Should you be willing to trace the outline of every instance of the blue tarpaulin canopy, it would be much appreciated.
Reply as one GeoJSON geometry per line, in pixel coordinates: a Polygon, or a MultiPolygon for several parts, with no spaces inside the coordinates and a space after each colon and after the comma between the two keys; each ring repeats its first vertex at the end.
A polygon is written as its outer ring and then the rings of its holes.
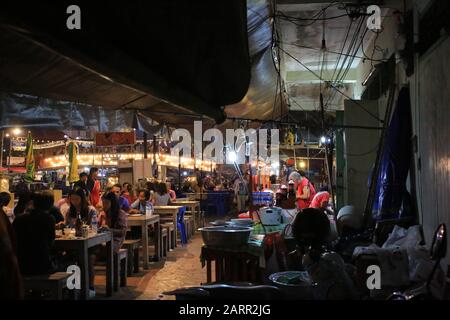
{"type": "Polygon", "coordinates": [[[399,94],[396,107],[393,114],[388,130],[383,151],[382,159],[373,209],[375,220],[383,220],[404,218],[412,214],[408,208],[407,204],[408,194],[406,184],[409,173],[412,156],[412,132],[411,113],[410,92],[408,88],[402,88],[399,94]]]}

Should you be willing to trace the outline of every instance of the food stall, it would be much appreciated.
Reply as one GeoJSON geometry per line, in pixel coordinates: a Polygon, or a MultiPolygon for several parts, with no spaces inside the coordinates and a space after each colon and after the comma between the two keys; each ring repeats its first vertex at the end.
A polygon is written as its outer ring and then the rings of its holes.
{"type": "Polygon", "coordinates": [[[281,208],[271,207],[262,207],[253,214],[253,218],[232,219],[229,221],[219,220],[212,222],[211,226],[198,229],[202,232],[203,244],[200,257],[202,264],[202,268],[206,266],[207,282],[236,281],[258,283],[265,283],[268,276],[273,273],[286,270],[286,263],[283,258],[286,254],[285,240],[289,241],[291,236],[285,233],[289,230],[289,221],[284,220],[281,214],[281,208]],[[215,278],[212,274],[212,262],[215,262],[215,278]]]}

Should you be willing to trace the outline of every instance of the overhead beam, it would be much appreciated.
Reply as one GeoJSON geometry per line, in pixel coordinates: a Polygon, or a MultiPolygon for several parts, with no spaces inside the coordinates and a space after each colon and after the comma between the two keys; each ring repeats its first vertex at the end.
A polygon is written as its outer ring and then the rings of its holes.
{"type": "MultiPolygon", "coordinates": [[[[308,71],[288,71],[286,74],[286,82],[294,82],[298,83],[307,82],[309,83],[320,82],[317,77],[308,71]]],[[[358,78],[357,74],[357,70],[358,69],[354,68],[349,70],[348,74],[346,76],[343,80],[343,82],[351,83],[355,83],[358,78]]],[[[334,70],[323,70],[322,77],[323,81],[334,81],[333,76],[334,70]]]]}
{"type": "MultiPolygon", "coordinates": [[[[284,12],[293,11],[312,11],[321,10],[332,2],[328,0],[277,0],[277,9],[284,12]]],[[[351,0],[347,1],[343,1],[339,3],[358,3],[358,0],[351,0]]]]}
{"type": "MultiPolygon", "coordinates": [[[[284,12],[301,11],[314,11],[323,9],[323,8],[328,5],[333,1],[327,0],[277,0],[277,9],[284,12]]],[[[404,0],[348,0],[335,3],[338,4],[354,4],[369,5],[373,4],[378,5],[382,8],[394,8],[400,10],[404,9],[404,0]]]]}

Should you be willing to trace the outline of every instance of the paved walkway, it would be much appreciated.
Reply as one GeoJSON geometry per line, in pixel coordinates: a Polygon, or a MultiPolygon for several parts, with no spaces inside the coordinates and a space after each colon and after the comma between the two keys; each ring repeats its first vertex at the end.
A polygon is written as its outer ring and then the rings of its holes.
{"type": "MultiPolygon", "coordinates": [[[[200,256],[200,252],[203,242],[200,234],[197,232],[185,248],[179,245],[174,251],[168,253],[168,256],[161,261],[150,265],[150,269],[144,271],[141,267],[141,272],[127,278],[128,284],[126,288],[122,288],[109,299],[128,300],[134,299],[139,300],[149,300],[158,299],[169,300],[176,298],[172,296],[168,296],[160,297],[161,293],[183,287],[197,286],[206,281],[206,269],[201,269],[200,256]]],[[[104,285],[105,281],[104,272],[99,270],[96,280],[97,293],[98,299],[104,299],[104,285]]]]}
{"type": "MultiPolygon", "coordinates": [[[[163,292],[174,290],[178,288],[192,286],[197,286],[206,281],[206,269],[201,269],[200,257],[200,253],[203,242],[200,234],[196,234],[192,239],[188,246],[183,248],[178,247],[172,252],[167,257],[163,268],[158,271],[148,282],[142,294],[138,299],[154,299],[163,292]]],[[[167,295],[164,299],[170,299],[167,295]]]]}

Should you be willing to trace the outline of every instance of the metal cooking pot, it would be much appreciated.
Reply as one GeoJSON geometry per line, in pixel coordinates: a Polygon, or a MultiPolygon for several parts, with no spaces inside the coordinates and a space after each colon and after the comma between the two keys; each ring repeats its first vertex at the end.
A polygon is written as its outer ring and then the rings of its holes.
{"type": "Polygon", "coordinates": [[[252,230],[253,229],[249,227],[229,226],[216,226],[214,227],[206,227],[198,229],[201,233],[205,245],[210,246],[228,247],[239,246],[247,244],[252,230]]]}
{"type": "Polygon", "coordinates": [[[295,271],[289,271],[283,272],[275,273],[269,276],[269,280],[271,281],[273,285],[281,289],[289,300],[313,300],[313,285],[309,276],[307,272],[295,271]],[[294,284],[284,283],[280,279],[284,277],[291,278],[298,278],[298,283],[294,284]]]}

